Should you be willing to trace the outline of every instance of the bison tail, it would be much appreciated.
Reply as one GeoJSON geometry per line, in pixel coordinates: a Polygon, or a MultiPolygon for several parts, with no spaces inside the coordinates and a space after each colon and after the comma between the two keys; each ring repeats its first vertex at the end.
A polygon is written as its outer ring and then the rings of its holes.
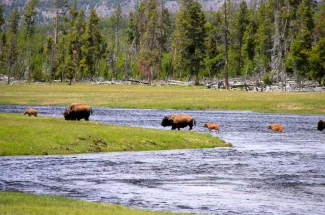
{"type": "Polygon", "coordinates": [[[196,120],[194,118],[193,121],[194,126],[196,126],[196,120]]]}
{"type": "Polygon", "coordinates": [[[90,109],[90,114],[93,114],[93,112],[91,108],[90,109]]]}

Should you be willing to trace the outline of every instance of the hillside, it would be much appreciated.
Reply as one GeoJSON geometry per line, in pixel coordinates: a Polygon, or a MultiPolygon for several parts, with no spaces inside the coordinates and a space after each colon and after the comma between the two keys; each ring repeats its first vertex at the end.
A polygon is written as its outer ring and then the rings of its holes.
{"type": "MultiPolygon", "coordinates": [[[[96,8],[97,12],[98,12],[99,16],[104,17],[110,16],[114,10],[119,0],[78,0],[78,4],[79,8],[84,8],[86,11],[86,15],[92,8],[96,8]]],[[[53,0],[40,0],[39,5],[39,14],[38,21],[43,22],[48,21],[51,17],[51,9],[53,4],[53,0]]],[[[7,17],[10,12],[13,8],[18,8],[22,11],[28,1],[29,0],[1,0],[5,6],[5,16],[7,17]]],[[[205,11],[214,11],[218,9],[222,4],[225,0],[199,0],[203,7],[205,11]]],[[[129,11],[133,9],[138,5],[141,0],[120,0],[122,8],[123,14],[127,15],[129,11]]],[[[165,0],[165,7],[169,9],[172,13],[178,11],[179,7],[177,0],[165,0]]],[[[237,4],[242,0],[232,0],[232,3],[237,4]]],[[[245,0],[250,4],[255,0],[245,0]]],[[[68,0],[68,4],[71,4],[72,0],[68,0]]],[[[262,1],[258,0],[256,1],[262,1]]]]}

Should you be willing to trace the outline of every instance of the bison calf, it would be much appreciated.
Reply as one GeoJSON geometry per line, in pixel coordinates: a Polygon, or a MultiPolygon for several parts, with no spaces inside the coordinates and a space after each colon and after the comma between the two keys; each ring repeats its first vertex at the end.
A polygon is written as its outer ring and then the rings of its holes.
{"type": "Polygon", "coordinates": [[[189,126],[189,130],[192,130],[192,127],[196,125],[196,123],[195,119],[190,116],[181,114],[172,114],[174,115],[166,116],[164,117],[161,123],[162,126],[164,127],[168,126],[172,126],[172,130],[178,129],[179,130],[181,129],[179,128],[184,128],[188,126],[189,126]]]}
{"type": "Polygon", "coordinates": [[[282,125],[278,124],[272,124],[268,126],[267,127],[267,128],[273,130],[273,131],[284,132],[284,127],[282,125]]]}
{"type": "Polygon", "coordinates": [[[205,127],[209,129],[209,131],[213,130],[213,129],[217,131],[221,131],[219,129],[219,124],[215,123],[207,123],[202,126],[205,127]]]}
{"type": "Polygon", "coordinates": [[[38,111],[34,109],[30,108],[31,109],[28,109],[24,111],[24,115],[28,114],[28,116],[34,115],[33,116],[37,117],[38,111]]]}

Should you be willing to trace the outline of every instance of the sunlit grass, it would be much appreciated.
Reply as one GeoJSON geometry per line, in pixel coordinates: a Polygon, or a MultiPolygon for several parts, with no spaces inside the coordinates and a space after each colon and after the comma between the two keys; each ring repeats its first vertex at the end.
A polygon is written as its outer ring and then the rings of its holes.
{"type": "Polygon", "coordinates": [[[240,110],[249,110],[259,112],[307,113],[325,113],[325,93],[283,92],[264,93],[260,92],[232,91],[216,90],[206,89],[202,86],[192,86],[188,87],[178,86],[155,86],[151,87],[142,85],[103,85],[81,84],[75,84],[71,86],[64,84],[49,85],[45,86],[29,85],[6,85],[2,84],[0,87],[0,104],[49,105],[67,105],[73,102],[78,102],[87,104],[91,106],[100,106],[116,108],[144,108],[167,109],[181,109],[240,110]]]}
{"type": "Polygon", "coordinates": [[[206,148],[225,146],[225,142],[208,134],[204,134],[192,131],[176,131],[140,128],[110,125],[106,125],[90,121],[66,121],[63,119],[43,117],[29,117],[22,114],[8,114],[1,113],[0,118],[0,156],[11,155],[36,155],[59,154],[73,154],[78,153],[101,152],[132,151],[164,150],[171,149],[206,148]]]}
{"type": "Polygon", "coordinates": [[[0,192],[0,215],[39,215],[43,214],[50,215],[131,215],[171,215],[176,213],[162,212],[158,212],[132,209],[125,207],[117,205],[99,203],[95,203],[77,200],[74,200],[62,197],[52,196],[47,196],[26,194],[22,193],[0,192]]]}

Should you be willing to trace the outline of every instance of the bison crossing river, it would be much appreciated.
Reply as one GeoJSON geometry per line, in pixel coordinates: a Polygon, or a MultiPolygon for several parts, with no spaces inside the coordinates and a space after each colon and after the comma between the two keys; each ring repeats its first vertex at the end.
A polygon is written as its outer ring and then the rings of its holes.
{"type": "MultiPolygon", "coordinates": [[[[62,156],[30,156],[0,157],[0,191],[21,191],[42,194],[55,194],[92,201],[115,203],[137,208],[204,214],[293,214],[297,215],[314,214],[325,214],[324,201],[325,185],[325,134],[317,130],[317,122],[324,117],[319,115],[271,114],[236,111],[193,111],[133,109],[116,109],[93,107],[93,114],[91,120],[112,124],[169,130],[171,127],[162,128],[161,123],[164,116],[175,114],[184,114],[192,116],[200,125],[206,122],[218,122],[221,128],[219,132],[209,133],[233,144],[232,148],[162,151],[148,152],[108,153],[62,156]],[[270,123],[279,123],[286,127],[285,133],[272,132],[266,128],[270,123]]],[[[40,116],[49,116],[61,118],[66,107],[34,106],[40,116]]],[[[0,112],[22,113],[27,106],[16,106],[0,105],[0,112]]],[[[193,132],[209,132],[202,126],[195,126],[193,132]]]]}

